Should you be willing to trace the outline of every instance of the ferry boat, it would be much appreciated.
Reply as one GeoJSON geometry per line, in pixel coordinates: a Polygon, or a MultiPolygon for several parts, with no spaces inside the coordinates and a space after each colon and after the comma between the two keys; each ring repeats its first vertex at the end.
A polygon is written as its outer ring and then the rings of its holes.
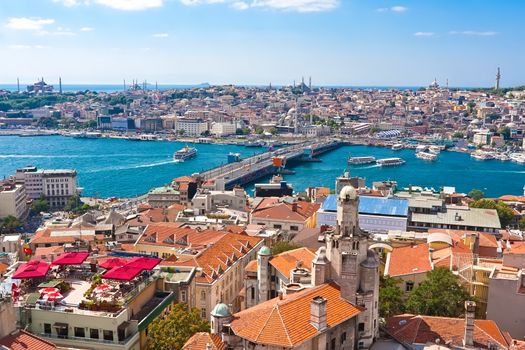
{"type": "Polygon", "coordinates": [[[488,152],[478,151],[471,153],[471,157],[477,160],[490,160],[494,159],[494,155],[488,152]]]}
{"type": "Polygon", "coordinates": [[[348,164],[351,165],[361,165],[375,163],[376,161],[375,157],[371,156],[366,156],[362,157],[349,157],[348,160],[348,164]]]}
{"type": "Polygon", "coordinates": [[[394,144],[391,148],[393,150],[402,150],[404,147],[404,145],[400,143],[396,143],[398,144],[394,144]]]}
{"type": "Polygon", "coordinates": [[[76,133],[72,133],[70,134],[73,138],[88,139],[93,139],[100,138],[102,137],[102,133],[98,132],[80,132],[76,133]]]}
{"type": "Polygon", "coordinates": [[[420,152],[424,152],[428,150],[426,149],[429,148],[425,145],[418,145],[415,150],[416,150],[416,153],[420,152]]]}
{"type": "Polygon", "coordinates": [[[139,136],[139,140],[142,141],[154,141],[158,139],[156,135],[150,134],[142,134],[139,136]]]}
{"type": "Polygon", "coordinates": [[[183,162],[188,159],[195,157],[197,154],[197,149],[192,147],[191,147],[186,146],[181,149],[175,152],[173,156],[173,160],[176,162],[183,162]]]}
{"type": "Polygon", "coordinates": [[[434,161],[437,159],[437,155],[432,153],[426,152],[418,152],[417,154],[416,152],[416,157],[423,160],[434,161]]]}
{"type": "Polygon", "coordinates": [[[436,155],[440,153],[441,149],[441,147],[437,146],[430,146],[428,150],[430,153],[435,154],[436,154],[436,155]]]}
{"type": "Polygon", "coordinates": [[[402,165],[406,163],[406,161],[400,158],[387,158],[383,159],[379,159],[375,162],[379,165],[382,166],[393,166],[402,165]]]}
{"type": "Polygon", "coordinates": [[[263,142],[258,141],[255,141],[251,142],[247,142],[243,145],[246,147],[261,147],[263,146],[263,142]]]}

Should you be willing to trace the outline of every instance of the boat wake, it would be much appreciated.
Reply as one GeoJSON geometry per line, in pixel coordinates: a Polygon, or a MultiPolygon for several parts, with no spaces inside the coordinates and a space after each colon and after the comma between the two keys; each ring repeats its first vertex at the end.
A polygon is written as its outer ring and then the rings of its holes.
{"type": "Polygon", "coordinates": [[[365,166],[360,166],[359,168],[355,167],[358,169],[364,169],[362,170],[369,169],[378,168],[382,167],[378,164],[373,164],[375,165],[365,166]]]}
{"type": "MultiPolygon", "coordinates": [[[[142,155],[132,154],[95,154],[73,155],[29,155],[23,154],[25,155],[10,154],[4,155],[0,154],[0,159],[3,158],[7,159],[10,158],[94,158],[125,157],[146,157],[150,158],[151,156],[155,156],[154,154],[146,154],[142,155]]],[[[156,156],[165,156],[162,153],[156,156]]]]}
{"type": "Polygon", "coordinates": [[[156,167],[165,165],[169,164],[173,164],[173,160],[166,160],[168,161],[156,162],[157,163],[142,164],[129,166],[113,167],[97,169],[89,170],[83,172],[85,173],[94,173],[112,171],[118,171],[135,169],[146,168],[156,167]]]}

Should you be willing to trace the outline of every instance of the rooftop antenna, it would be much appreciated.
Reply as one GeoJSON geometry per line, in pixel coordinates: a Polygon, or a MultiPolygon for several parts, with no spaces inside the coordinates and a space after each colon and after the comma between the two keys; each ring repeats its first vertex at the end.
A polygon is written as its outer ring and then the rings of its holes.
{"type": "Polygon", "coordinates": [[[62,94],[62,84],[61,77],[59,77],[59,94],[62,94]]]}

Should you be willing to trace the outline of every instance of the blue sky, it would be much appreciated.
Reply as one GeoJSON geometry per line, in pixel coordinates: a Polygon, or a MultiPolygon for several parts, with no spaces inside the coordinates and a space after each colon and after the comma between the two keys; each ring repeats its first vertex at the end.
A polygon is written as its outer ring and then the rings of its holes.
{"type": "Polygon", "coordinates": [[[289,84],[311,75],[314,85],[350,85],[405,86],[426,85],[436,77],[442,84],[448,78],[450,86],[489,86],[493,84],[496,68],[501,66],[503,86],[525,85],[525,27],[522,22],[525,15],[525,1],[516,0],[203,0],[0,0],[0,83],[14,83],[19,76],[22,82],[32,82],[40,75],[55,83],[61,75],[64,83],[118,83],[135,78],[161,84],[180,83],[289,84]]]}

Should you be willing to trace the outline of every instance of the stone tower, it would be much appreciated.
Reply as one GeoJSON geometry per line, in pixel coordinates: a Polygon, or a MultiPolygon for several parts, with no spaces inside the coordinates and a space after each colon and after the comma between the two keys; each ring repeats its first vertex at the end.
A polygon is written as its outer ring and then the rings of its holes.
{"type": "MultiPolygon", "coordinates": [[[[341,296],[353,304],[366,309],[358,316],[357,337],[360,346],[367,348],[372,344],[378,333],[378,324],[379,264],[375,253],[368,249],[368,236],[360,229],[358,219],[359,197],[355,188],[351,186],[344,186],[338,195],[337,204],[337,218],[336,227],[333,233],[326,236],[326,256],[330,262],[329,277],[340,286],[341,296]]],[[[315,262],[312,267],[315,275],[315,262]]],[[[318,258],[322,255],[319,251],[318,258]]]]}
{"type": "Polygon", "coordinates": [[[258,287],[257,285],[258,298],[257,303],[261,303],[268,300],[269,296],[269,283],[270,283],[268,274],[269,272],[269,261],[271,257],[271,250],[267,246],[263,246],[258,252],[257,257],[258,266],[257,271],[257,275],[258,287]]]}

